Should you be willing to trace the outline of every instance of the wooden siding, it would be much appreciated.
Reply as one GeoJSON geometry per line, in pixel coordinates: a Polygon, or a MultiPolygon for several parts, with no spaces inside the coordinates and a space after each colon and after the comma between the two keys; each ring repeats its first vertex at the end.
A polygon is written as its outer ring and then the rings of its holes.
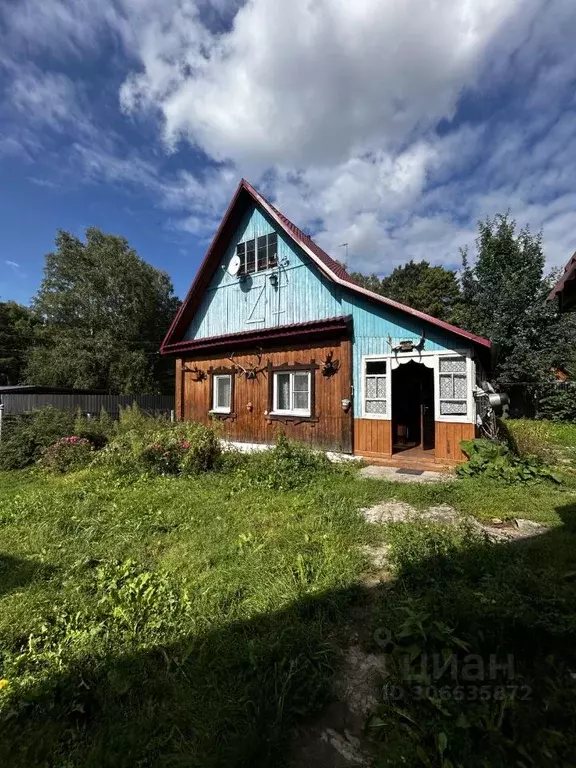
{"type": "Polygon", "coordinates": [[[445,461],[451,463],[466,461],[466,458],[459,447],[462,440],[474,439],[476,432],[476,428],[474,424],[468,423],[458,423],[436,422],[435,433],[435,457],[437,462],[445,461]]]}
{"type": "Polygon", "coordinates": [[[423,330],[426,332],[425,351],[451,351],[458,352],[465,351],[468,346],[466,340],[450,334],[432,325],[427,325],[408,314],[381,306],[346,291],[343,297],[342,306],[343,313],[352,315],[354,328],[353,375],[356,397],[354,407],[355,418],[362,418],[362,404],[360,394],[362,390],[363,358],[367,355],[390,355],[390,341],[394,346],[403,340],[411,340],[417,343],[423,330]]]}
{"type": "Polygon", "coordinates": [[[306,254],[277,229],[262,211],[254,207],[245,217],[228,247],[220,265],[184,338],[195,339],[273,327],[301,322],[341,316],[340,289],[324,277],[306,254]],[[246,276],[242,281],[228,274],[226,267],[236,251],[237,244],[275,231],[278,235],[278,268],[246,276]],[[275,288],[268,278],[273,271],[278,275],[278,284],[275,288]]]}
{"type": "Polygon", "coordinates": [[[380,419],[354,419],[354,453],[360,455],[369,457],[390,456],[392,452],[391,421],[380,419]]]}
{"type": "MultiPolygon", "coordinates": [[[[265,369],[252,381],[236,373],[234,399],[231,415],[211,417],[210,410],[211,377],[208,373],[210,368],[232,367],[228,356],[187,358],[177,363],[177,381],[181,381],[181,397],[177,394],[177,402],[181,403],[178,414],[180,419],[197,421],[208,424],[218,424],[224,437],[231,440],[250,443],[273,443],[280,429],[289,438],[330,450],[352,452],[352,413],[343,413],[342,399],[351,399],[351,341],[339,340],[331,344],[325,342],[320,346],[304,345],[288,349],[273,349],[264,351],[261,364],[275,366],[315,363],[319,366],[314,372],[315,382],[315,421],[308,421],[304,419],[295,421],[268,418],[269,374],[265,369]],[[331,350],[341,366],[336,374],[327,378],[322,375],[321,364],[331,350]],[[194,365],[208,374],[202,381],[194,381],[190,370],[194,365]]],[[[246,368],[256,359],[256,354],[236,354],[235,361],[246,368]]]]}
{"type": "MultiPolygon", "coordinates": [[[[354,419],[362,419],[362,362],[365,355],[389,354],[391,345],[406,339],[418,341],[423,331],[426,335],[425,351],[465,351],[469,343],[460,337],[399,310],[374,303],[346,288],[333,283],[323,276],[304,251],[281,231],[265,212],[255,205],[246,214],[232,239],[197,312],[185,335],[185,339],[201,339],[247,331],[254,331],[305,322],[352,315],[354,330],[351,373],[354,395],[352,399],[354,419]],[[249,276],[243,281],[229,275],[226,269],[238,243],[274,231],[278,233],[278,287],[274,286],[269,279],[271,270],[249,276]]],[[[188,400],[188,394],[177,389],[176,398],[188,400]]],[[[244,417],[240,417],[236,430],[243,431],[244,417]]],[[[307,429],[313,435],[313,427],[307,429]]]]}

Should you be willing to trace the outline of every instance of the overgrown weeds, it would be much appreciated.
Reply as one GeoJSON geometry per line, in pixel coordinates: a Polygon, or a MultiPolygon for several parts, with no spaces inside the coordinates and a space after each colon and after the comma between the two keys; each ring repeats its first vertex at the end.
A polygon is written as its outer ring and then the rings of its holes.
{"type": "Polygon", "coordinates": [[[515,483],[539,482],[543,480],[550,480],[556,483],[562,482],[560,475],[554,472],[536,456],[519,456],[513,453],[506,444],[482,438],[472,440],[465,440],[461,442],[461,449],[468,458],[467,462],[458,466],[457,471],[459,475],[467,477],[481,475],[510,484],[515,483]]]}
{"type": "Polygon", "coordinates": [[[576,688],[570,674],[576,661],[573,644],[576,620],[570,606],[576,595],[572,578],[573,555],[564,560],[576,537],[569,517],[569,529],[518,546],[491,543],[470,532],[417,523],[392,526],[388,535],[397,581],[380,604],[374,641],[386,655],[389,676],[384,684],[382,700],[370,722],[370,730],[382,744],[378,766],[428,766],[484,768],[495,765],[540,766],[569,766],[576,746],[576,688]],[[556,563],[549,559],[555,551],[556,563]]]}

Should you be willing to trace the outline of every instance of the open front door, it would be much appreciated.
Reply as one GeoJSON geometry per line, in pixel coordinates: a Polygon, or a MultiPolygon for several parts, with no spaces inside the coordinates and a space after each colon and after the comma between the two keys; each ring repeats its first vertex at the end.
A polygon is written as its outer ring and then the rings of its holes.
{"type": "Polygon", "coordinates": [[[397,453],[411,450],[420,451],[424,450],[429,451],[435,448],[434,379],[433,370],[414,360],[399,366],[392,374],[392,410],[393,452],[397,453]]]}

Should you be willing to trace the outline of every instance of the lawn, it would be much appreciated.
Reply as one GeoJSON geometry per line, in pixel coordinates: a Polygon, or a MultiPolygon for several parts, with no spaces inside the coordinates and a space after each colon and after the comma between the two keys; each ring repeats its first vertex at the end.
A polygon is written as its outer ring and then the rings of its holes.
{"type": "Polygon", "coordinates": [[[507,486],[472,478],[443,485],[417,486],[360,479],[352,468],[316,474],[307,485],[284,491],[251,485],[242,473],[207,473],[196,477],[118,478],[94,469],[54,477],[33,470],[0,474],[0,717],[0,763],[13,766],[290,766],[294,725],[308,722],[332,699],[331,682],[338,673],[338,653],[360,629],[366,650],[373,652],[384,627],[395,652],[409,647],[411,660],[434,650],[515,655],[516,673],[532,692],[526,701],[438,702],[432,697],[392,703],[384,696],[367,725],[367,737],[378,765],[482,766],[487,765],[572,765],[576,709],[570,675],[576,668],[575,646],[576,564],[576,487],[573,482],[507,486]],[[392,497],[422,508],[442,502],[480,518],[524,517],[550,525],[550,533],[522,545],[493,545],[460,531],[449,532],[431,524],[368,525],[358,509],[392,497]],[[362,580],[370,566],[362,547],[389,544],[393,579],[369,591],[362,580]]]}

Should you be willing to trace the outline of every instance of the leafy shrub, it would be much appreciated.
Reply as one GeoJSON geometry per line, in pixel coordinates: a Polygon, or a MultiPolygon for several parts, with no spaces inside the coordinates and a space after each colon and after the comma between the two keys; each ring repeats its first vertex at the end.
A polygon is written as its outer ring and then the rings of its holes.
{"type": "Polygon", "coordinates": [[[170,436],[163,436],[144,448],[139,457],[140,463],[145,470],[158,474],[179,474],[185,454],[190,449],[191,445],[189,441],[170,436]]]}
{"type": "Polygon", "coordinates": [[[334,466],[323,452],[315,451],[307,446],[288,440],[284,435],[280,435],[273,449],[255,453],[245,456],[243,460],[239,457],[235,458],[236,467],[235,472],[237,480],[248,487],[252,485],[261,486],[275,490],[289,490],[306,484],[312,480],[315,475],[334,471],[334,466]]]}
{"type": "Polygon", "coordinates": [[[6,432],[0,445],[0,469],[20,469],[28,466],[36,462],[46,448],[62,437],[70,435],[73,431],[74,418],[71,413],[64,412],[49,406],[26,414],[22,414],[10,420],[10,427],[6,432]]]}
{"type": "Polygon", "coordinates": [[[160,423],[153,421],[156,431],[142,430],[142,423],[135,429],[124,431],[114,438],[96,458],[96,464],[107,467],[120,474],[138,474],[145,472],[164,475],[193,474],[213,470],[221,458],[221,447],[217,435],[213,429],[200,424],[191,423],[165,424],[162,429],[158,429],[160,423]]]}
{"type": "Polygon", "coordinates": [[[53,444],[44,450],[39,462],[42,467],[56,473],[63,473],[77,470],[83,468],[88,465],[91,459],[94,448],[92,444],[88,439],[77,436],[70,436],[61,438],[53,444]]]}
{"type": "Polygon", "coordinates": [[[576,422],[576,384],[570,382],[566,385],[560,386],[556,382],[538,392],[537,419],[548,419],[552,421],[567,421],[576,422]]]}
{"type": "Polygon", "coordinates": [[[201,424],[196,424],[192,431],[188,431],[188,440],[184,440],[188,445],[181,462],[180,469],[183,474],[195,474],[212,470],[217,466],[221,458],[222,452],[220,441],[217,434],[214,429],[205,426],[201,424]]]}
{"type": "Polygon", "coordinates": [[[73,428],[74,435],[87,439],[97,449],[104,447],[113,436],[116,430],[115,422],[103,407],[98,417],[89,419],[80,411],[77,412],[73,428]]]}
{"type": "Polygon", "coordinates": [[[119,418],[115,425],[115,430],[116,434],[132,433],[136,432],[143,435],[153,432],[163,426],[170,427],[170,422],[163,416],[152,416],[145,413],[140,409],[137,403],[119,409],[119,418]]]}
{"type": "Polygon", "coordinates": [[[508,483],[539,481],[543,479],[549,479],[555,482],[561,482],[561,478],[553,472],[535,456],[529,456],[521,457],[514,454],[507,445],[482,438],[473,440],[465,440],[461,442],[462,450],[469,460],[457,468],[457,472],[462,476],[482,475],[508,483]]]}

